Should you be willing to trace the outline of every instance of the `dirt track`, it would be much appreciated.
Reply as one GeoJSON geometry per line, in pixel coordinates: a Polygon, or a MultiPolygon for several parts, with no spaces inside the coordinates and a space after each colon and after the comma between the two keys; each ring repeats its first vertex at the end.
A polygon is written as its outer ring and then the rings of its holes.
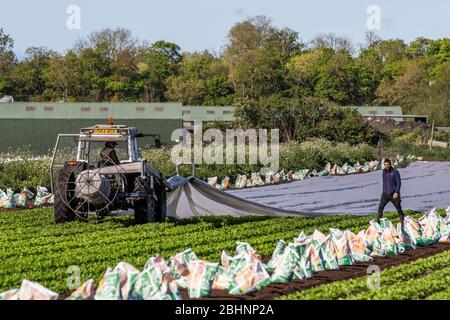
{"type": "MultiPolygon", "coordinates": [[[[313,273],[313,278],[304,280],[295,280],[291,282],[283,284],[272,284],[257,292],[252,293],[240,296],[233,296],[224,291],[218,290],[213,290],[212,295],[207,298],[202,298],[202,300],[209,299],[238,300],[269,300],[284,295],[304,290],[316,286],[336,281],[360,277],[366,275],[368,266],[373,265],[378,265],[382,271],[391,267],[434,255],[444,251],[450,250],[450,243],[439,243],[424,247],[418,248],[414,250],[409,250],[400,255],[393,255],[375,258],[371,263],[358,263],[354,265],[342,267],[338,270],[332,270],[313,273]]],[[[181,290],[182,299],[189,300],[186,289],[181,290]]],[[[266,261],[271,257],[266,257],[262,261],[266,261]]]]}

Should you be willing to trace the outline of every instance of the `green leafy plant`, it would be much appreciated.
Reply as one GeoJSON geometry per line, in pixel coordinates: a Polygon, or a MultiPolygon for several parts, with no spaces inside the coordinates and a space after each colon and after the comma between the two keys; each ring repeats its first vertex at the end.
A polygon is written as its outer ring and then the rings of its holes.
{"type": "MultiPolygon", "coordinates": [[[[160,253],[165,259],[191,247],[199,257],[212,261],[218,261],[222,250],[233,251],[237,241],[247,241],[262,255],[270,255],[279,239],[290,241],[302,231],[310,234],[316,229],[326,233],[330,227],[350,230],[357,232],[366,227],[372,217],[336,216],[309,218],[281,218],[255,217],[233,218],[228,216],[198,217],[178,221],[170,219],[163,223],[156,224],[134,225],[132,217],[118,216],[104,223],[68,223],[56,226],[53,221],[53,212],[51,208],[27,210],[16,212],[0,212],[0,292],[19,286],[23,278],[41,283],[51,289],[60,292],[66,292],[67,267],[71,265],[80,266],[81,280],[93,278],[98,282],[107,267],[116,265],[119,261],[126,261],[141,269],[148,258],[160,253]]],[[[386,214],[395,224],[398,220],[396,214],[386,214]]]]}
{"type": "Polygon", "coordinates": [[[424,298],[436,292],[444,291],[448,291],[448,284],[450,272],[449,264],[450,260],[450,250],[433,256],[419,259],[415,261],[390,268],[380,273],[381,285],[379,289],[370,290],[367,285],[367,276],[354,279],[345,280],[319,286],[296,293],[281,297],[282,300],[290,300],[305,299],[309,300],[320,299],[408,299],[415,299],[424,298]]]}

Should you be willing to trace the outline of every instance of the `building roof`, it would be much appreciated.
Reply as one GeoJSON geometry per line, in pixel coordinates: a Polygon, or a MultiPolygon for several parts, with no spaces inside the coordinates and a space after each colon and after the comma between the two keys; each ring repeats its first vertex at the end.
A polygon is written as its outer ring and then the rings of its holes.
{"type": "Polygon", "coordinates": [[[351,108],[356,108],[359,113],[364,117],[369,116],[374,116],[381,115],[386,116],[399,115],[403,115],[402,110],[400,106],[347,106],[351,108]]]}
{"type": "MultiPolygon", "coordinates": [[[[115,119],[177,119],[189,122],[202,120],[203,121],[230,121],[234,120],[234,106],[184,106],[180,103],[165,102],[163,103],[132,103],[122,102],[118,103],[102,102],[62,103],[52,102],[48,103],[36,102],[14,102],[12,103],[0,103],[0,118],[7,119],[105,119],[112,117],[115,119]]],[[[389,116],[402,115],[402,110],[400,106],[348,106],[351,108],[356,108],[361,115],[366,117],[373,116],[389,116]]],[[[397,122],[403,119],[393,117],[397,122]]]]}
{"type": "MultiPolygon", "coordinates": [[[[382,116],[386,117],[398,115],[399,116],[403,115],[402,110],[400,106],[344,106],[347,108],[356,108],[359,113],[364,117],[371,117],[382,116]]],[[[394,120],[399,121],[403,121],[403,118],[399,117],[392,117],[394,120]]]]}
{"type": "Polygon", "coordinates": [[[11,103],[0,103],[0,118],[7,119],[107,119],[111,117],[115,119],[182,119],[182,103],[92,103],[88,102],[84,103],[55,103],[21,102],[15,102],[11,103]]]}
{"type": "Polygon", "coordinates": [[[182,106],[182,113],[183,121],[234,121],[234,106],[182,106]]]}

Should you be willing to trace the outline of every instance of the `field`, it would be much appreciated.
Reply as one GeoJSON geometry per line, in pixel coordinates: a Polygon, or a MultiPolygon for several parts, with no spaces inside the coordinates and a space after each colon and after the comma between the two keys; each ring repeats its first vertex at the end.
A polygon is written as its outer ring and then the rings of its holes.
{"type": "Polygon", "coordinates": [[[380,288],[373,290],[367,288],[368,276],[353,279],[334,282],[316,287],[300,292],[281,297],[285,300],[296,299],[354,299],[358,300],[367,299],[381,299],[385,300],[404,299],[450,299],[450,292],[449,288],[450,278],[450,251],[448,246],[446,251],[426,258],[422,258],[412,262],[396,266],[384,271],[380,275],[380,288]]]}
{"type": "MultiPolygon", "coordinates": [[[[222,250],[234,252],[237,240],[250,243],[265,260],[272,253],[279,239],[290,241],[302,231],[310,235],[315,229],[327,233],[330,227],[351,230],[355,232],[368,227],[371,217],[337,216],[314,218],[262,218],[252,217],[240,218],[220,217],[192,218],[179,221],[171,220],[158,224],[134,225],[132,217],[122,216],[103,223],[68,223],[60,226],[53,223],[52,208],[0,212],[0,292],[13,288],[19,287],[22,279],[36,281],[51,289],[60,293],[67,293],[68,267],[72,265],[80,266],[81,281],[93,278],[97,284],[107,267],[114,267],[119,261],[125,261],[142,269],[147,259],[160,253],[165,259],[190,247],[199,257],[212,261],[218,261],[222,250]]],[[[411,257],[403,260],[401,266],[389,268],[390,264],[385,264],[386,269],[382,274],[383,283],[382,290],[366,292],[360,290],[365,283],[365,278],[339,281],[324,285],[319,281],[312,284],[312,288],[305,288],[299,294],[285,296],[292,299],[315,298],[422,298],[423,294],[419,295],[413,290],[405,290],[417,286],[421,288],[431,282],[433,289],[427,289],[426,294],[438,298],[450,298],[448,290],[450,258],[449,245],[438,244],[406,252],[411,257]],[[401,281],[401,294],[397,295],[397,281],[401,281]],[[420,256],[414,256],[411,251],[417,251],[420,256]]],[[[397,214],[386,214],[394,224],[398,222],[397,214]]],[[[306,281],[320,280],[322,275],[318,274],[306,281]]],[[[280,290],[274,297],[293,292],[280,290]]],[[[406,255],[379,258],[382,259],[397,259],[406,255]]],[[[331,272],[342,272],[343,270],[325,271],[324,275],[331,272]]],[[[421,213],[413,213],[413,217],[420,217],[421,213]]],[[[349,277],[362,276],[356,273],[349,277]]]]}

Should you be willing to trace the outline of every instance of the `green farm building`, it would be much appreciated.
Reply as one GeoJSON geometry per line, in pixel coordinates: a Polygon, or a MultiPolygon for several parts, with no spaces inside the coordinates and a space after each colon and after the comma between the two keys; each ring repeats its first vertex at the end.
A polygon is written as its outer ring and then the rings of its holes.
{"type": "MultiPolygon", "coordinates": [[[[65,103],[13,102],[11,103],[0,103],[0,152],[2,153],[26,146],[35,153],[40,154],[49,152],[54,146],[58,133],[78,133],[80,128],[91,126],[95,124],[105,124],[111,116],[116,124],[122,124],[137,127],[139,132],[147,134],[159,134],[162,144],[172,144],[171,135],[175,129],[184,128],[191,128],[195,121],[234,121],[233,106],[184,106],[180,103],[65,103]]],[[[401,122],[402,112],[400,107],[378,107],[356,107],[363,117],[378,116],[389,116],[401,122]]]]}

